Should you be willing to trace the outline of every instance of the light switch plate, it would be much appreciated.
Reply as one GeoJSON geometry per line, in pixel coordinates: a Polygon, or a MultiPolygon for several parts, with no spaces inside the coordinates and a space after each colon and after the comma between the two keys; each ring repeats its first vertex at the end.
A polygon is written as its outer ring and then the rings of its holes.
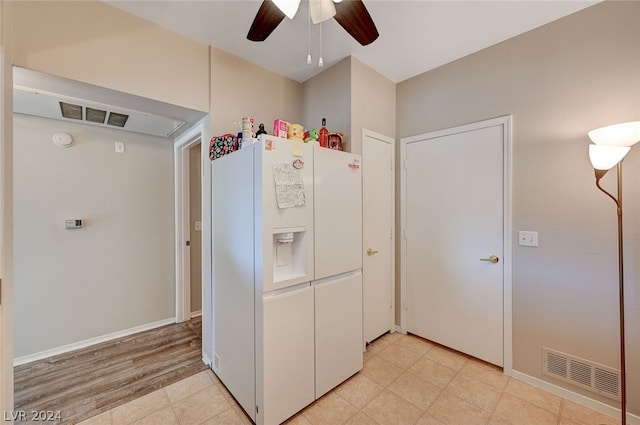
{"type": "Polygon", "coordinates": [[[83,227],[84,227],[84,220],[82,219],[66,219],[65,222],[65,229],[79,229],[83,227]]]}
{"type": "Polygon", "coordinates": [[[536,231],[519,231],[519,245],[521,246],[525,246],[538,247],[538,232],[536,231]]]}
{"type": "Polygon", "coordinates": [[[124,153],[125,151],[124,142],[118,141],[116,141],[115,144],[115,152],[118,153],[124,153]]]}

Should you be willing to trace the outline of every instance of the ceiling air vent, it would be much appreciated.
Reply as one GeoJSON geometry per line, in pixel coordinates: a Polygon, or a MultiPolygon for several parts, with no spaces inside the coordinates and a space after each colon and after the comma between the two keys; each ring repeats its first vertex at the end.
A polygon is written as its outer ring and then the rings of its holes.
{"type": "Polygon", "coordinates": [[[83,115],[82,106],[68,103],[64,102],[59,102],[62,116],[65,118],[81,120],[83,119],[83,115]]]}
{"type": "Polygon", "coordinates": [[[121,114],[113,112],[110,112],[107,124],[114,126],[120,127],[124,127],[129,117],[129,115],[121,114]]]}
{"type": "Polygon", "coordinates": [[[86,107],[86,120],[92,122],[102,124],[105,122],[107,112],[105,110],[101,110],[88,107],[86,107]]]}
{"type": "Polygon", "coordinates": [[[620,379],[620,371],[600,364],[563,353],[546,348],[543,348],[543,374],[550,376],[616,400],[620,399],[621,384],[620,379]]]}
{"type": "MultiPolygon", "coordinates": [[[[50,86],[45,85],[45,89],[38,89],[27,86],[14,85],[13,94],[13,113],[60,120],[118,130],[164,137],[170,137],[187,123],[194,123],[204,117],[205,113],[158,102],[104,89],[96,90],[94,87],[75,82],[71,85],[62,85],[57,79],[50,83],[51,87],[57,89],[63,88],[70,94],[64,95],[45,90],[50,86]],[[88,95],[91,99],[70,96],[74,95],[88,95]],[[103,101],[95,100],[98,95],[105,97],[103,101]]],[[[21,72],[16,72],[19,80],[21,72]]]]}

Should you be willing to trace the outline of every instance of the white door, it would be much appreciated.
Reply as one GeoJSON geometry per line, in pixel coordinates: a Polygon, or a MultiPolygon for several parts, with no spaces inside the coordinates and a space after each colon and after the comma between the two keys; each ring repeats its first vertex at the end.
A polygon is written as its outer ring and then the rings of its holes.
{"type": "Polygon", "coordinates": [[[503,365],[504,253],[505,210],[504,171],[506,130],[504,123],[492,121],[429,134],[407,140],[404,150],[405,168],[403,209],[405,234],[406,310],[406,330],[428,339],[497,365],[503,365]]]}
{"type": "Polygon", "coordinates": [[[393,328],[394,320],[394,311],[393,307],[394,295],[394,210],[395,206],[394,191],[394,148],[393,139],[370,132],[365,130],[363,140],[363,251],[363,317],[365,342],[370,342],[393,328]]]}

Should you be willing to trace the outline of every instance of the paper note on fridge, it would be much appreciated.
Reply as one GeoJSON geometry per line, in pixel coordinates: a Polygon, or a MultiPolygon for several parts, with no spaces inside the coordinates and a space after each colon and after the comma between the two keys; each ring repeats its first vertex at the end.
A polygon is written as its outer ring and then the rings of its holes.
{"type": "Polygon", "coordinates": [[[273,172],[275,183],[278,208],[288,208],[301,206],[305,205],[304,183],[301,170],[297,169],[290,163],[273,164],[273,172]]]}

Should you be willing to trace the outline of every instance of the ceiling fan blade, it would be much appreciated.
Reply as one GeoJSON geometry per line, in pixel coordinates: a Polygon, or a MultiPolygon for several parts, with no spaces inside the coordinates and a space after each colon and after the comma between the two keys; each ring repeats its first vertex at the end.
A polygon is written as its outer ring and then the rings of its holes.
{"type": "Polygon", "coordinates": [[[336,12],[335,19],[347,32],[363,46],[370,44],[378,38],[379,34],[375,25],[367,9],[361,0],[344,0],[335,4],[336,12]]]}
{"type": "Polygon", "coordinates": [[[284,18],[285,14],[270,0],[263,0],[263,1],[256,15],[247,35],[247,39],[251,41],[263,41],[271,34],[284,18]]]}

